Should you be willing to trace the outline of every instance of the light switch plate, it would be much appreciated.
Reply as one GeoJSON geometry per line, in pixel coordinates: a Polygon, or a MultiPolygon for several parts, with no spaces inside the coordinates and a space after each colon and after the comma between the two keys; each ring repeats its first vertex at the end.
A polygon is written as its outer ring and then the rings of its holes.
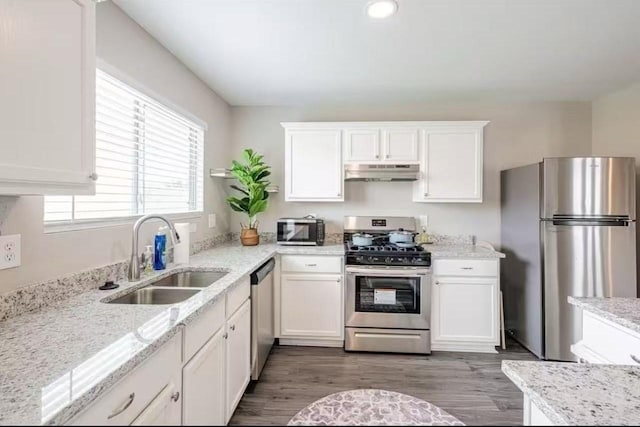
{"type": "Polygon", "coordinates": [[[0,236],[0,269],[5,269],[17,267],[21,265],[21,234],[0,236]]]}
{"type": "Polygon", "coordinates": [[[208,224],[209,228],[213,228],[216,227],[216,214],[214,213],[212,213],[208,215],[208,224]]]}

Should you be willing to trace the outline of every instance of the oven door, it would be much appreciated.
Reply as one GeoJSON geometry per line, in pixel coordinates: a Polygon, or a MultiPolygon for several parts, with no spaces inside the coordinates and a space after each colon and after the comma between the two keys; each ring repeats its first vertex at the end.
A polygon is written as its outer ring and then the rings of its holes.
{"type": "Polygon", "coordinates": [[[277,225],[277,243],[287,245],[317,245],[318,235],[318,231],[317,222],[314,220],[278,220],[277,225]]]}
{"type": "Polygon", "coordinates": [[[408,329],[430,329],[430,306],[431,300],[430,277],[430,270],[426,268],[378,267],[358,267],[346,266],[347,286],[345,322],[347,327],[362,327],[408,329]]]}

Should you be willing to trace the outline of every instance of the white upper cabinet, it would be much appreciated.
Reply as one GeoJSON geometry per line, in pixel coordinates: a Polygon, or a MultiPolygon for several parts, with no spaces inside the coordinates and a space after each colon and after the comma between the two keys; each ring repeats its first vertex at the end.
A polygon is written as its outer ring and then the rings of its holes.
{"type": "Polygon", "coordinates": [[[487,122],[465,122],[458,124],[454,122],[445,126],[435,126],[422,129],[421,166],[421,179],[414,184],[414,202],[447,202],[451,203],[462,202],[470,203],[477,202],[482,202],[483,192],[483,128],[487,122]]]}
{"type": "Polygon", "coordinates": [[[95,190],[94,177],[95,135],[95,6],[93,0],[29,0],[29,1],[0,1],[0,94],[0,194],[92,194],[95,190]]]}
{"type": "Polygon", "coordinates": [[[383,160],[388,162],[419,163],[419,132],[418,128],[388,128],[382,130],[383,140],[383,160]]]}
{"type": "Polygon", "coordinates": [[[285,201],[344,201],[343,184],[343,171],[341,129],[290,128],[284,124],[286,130],[285,143],[285,201]]]}
{"type": "Polygon", "coordinates": [[[380,148],[380,133],[378,129],[346,129],[344,133],[345,140],[344,144],[345,150],[345,162],[374,162],[379,161],[381,157],[380,148]]]}
{"type": "Polygon", "coordinates": [[[362,162],[371,163],[383,162],[404,163],[419,163],[419,129],[408,127],[379,127],[376,122],[356,128],[345,128],[344,133],[344,163],[358,163],[362,162]]]}

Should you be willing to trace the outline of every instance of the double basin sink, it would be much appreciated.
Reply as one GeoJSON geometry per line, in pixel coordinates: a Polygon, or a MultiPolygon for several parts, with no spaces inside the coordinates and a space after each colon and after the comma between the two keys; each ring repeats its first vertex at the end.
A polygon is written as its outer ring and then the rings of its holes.
{"type": "Polygon", "coordinates": [[[185,272],[178,272],[157,280],[142,288],[137,289],[117,298],[107,302],[110,304],[148,304],[152,305],[171,304],[181,302],[198,293],[201,289],[209,286],[227,274],[227,272],[215,271],[189,271],[185,272]]]}

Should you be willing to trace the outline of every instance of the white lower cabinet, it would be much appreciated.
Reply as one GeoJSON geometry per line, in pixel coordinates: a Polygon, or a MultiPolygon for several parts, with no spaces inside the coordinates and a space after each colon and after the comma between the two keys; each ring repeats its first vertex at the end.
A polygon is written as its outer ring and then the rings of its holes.
{"type": "Polygon", "coordinates": [[[139,366],[116,384],[71,421],[71,425],[223,425],[227,424],[242,397],[250,379],[251,349],[251,313],[250,286],[248,278],[228,292],[225,296],[187,325],[139,366]]]}
{"type": "Polygon", "coordinates": [[[342,317],[342,276],[335,274],[328,275],[324,274],[284,274],[281,279],[281,292],[282,296],[281,309],[281,337],[340,338],[343,332],[342,317]]]}
{"type": "Polygon", "coordinates": [[[640,365],[640,334],[634,331],[588,311],[583,310],[582,317],[582,339],[571,347],[572,351],[582,362],[627,365],[640,365]]]}
{"type": "Polygon", "coordinates": [[[499,327],[499,295],[498,260],[435,260],[432,293],[431,333],[433,350],[483,352],[496,353],[495,346],[500,344],[499,327]]]}
{"type": "Polygon", "coordinates": [[[536,404],[532,402],[530,398],[526,395],[524,396],[523,413],[523,426],[553,426],[554,424],[542,411],[536,404]]]}
{"type": "Polygon", "coordinates": [[[277,328],[276,332],[280,339],[280,345],[307,345],[339,347],[343,345],[344,335],[344,295],[343,272],[343,257],[337,256],[302,255],[283,255],[280,260],[281,272],[279,280],[276,285],[277,302],[276,306],[277,328]]]}
{"type": "Polygon", "coordinates": [[[131,425],[152,426],[181,425],[181,400],[180,385],[173,382],[170,382],[134,421],[131,425]]]}
{"type": "Polygon", "coordinates": [[[224,425],[226,421],[226,409],[225,405],[226,387],[226,328],[218,331],[183,368],[183,425],[224,425]]]}
{"type": "Polygon", "coordinates": [[[182,334],[178,333],[160,348],[139,366],[120,381],[102,396],[92,403],[87,409],[71,420],[70,425],[129,425],[143,417],[142,425],[152,421],[161,422],[166,421],[171,424],[180,424],[181,412],[181,398],[179,394],[181,381],[180,374],[181,366],[182,334]]]}
{"type": "Polygon", "coordinates": [[[236,408],[250,380],[251,348],[250,350],[251,338],[251,300],[246,300],[234,314],[228,318],[227,322],[226,367],[226,394],[227,410],[225,424],[228,422],[236,408]]]}

